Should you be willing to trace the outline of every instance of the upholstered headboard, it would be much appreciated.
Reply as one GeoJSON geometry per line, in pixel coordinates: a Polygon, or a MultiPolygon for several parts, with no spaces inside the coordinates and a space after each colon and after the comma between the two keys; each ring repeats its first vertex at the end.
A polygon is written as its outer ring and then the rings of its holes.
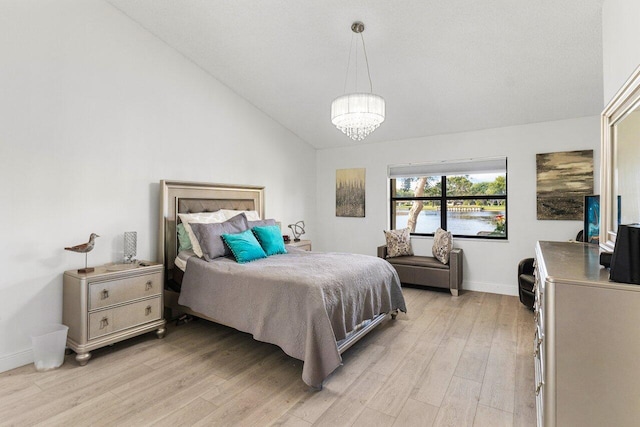
{"type": "Polygon", "coordinates": [[[161,189],[159,234],[157,254],[158,261],[165,265],[165,280],[171,279],[178,246],[176,227],[179,222],[178,213],[212,212],[221,209],[248,210],[256,210],[264,219],[264,187],[201,183],[161,180],[160,185],[161,189]]]}

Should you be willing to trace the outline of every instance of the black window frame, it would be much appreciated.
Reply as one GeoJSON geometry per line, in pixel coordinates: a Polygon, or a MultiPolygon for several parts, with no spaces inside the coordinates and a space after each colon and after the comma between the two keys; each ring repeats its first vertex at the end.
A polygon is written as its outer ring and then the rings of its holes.
{"type": "MultiPolygon", "coordinates": [[[[437,196],[405,197],[395,196],[396,190],[396,181],[398,178],[389,178],[390,192],[390,229],[395,229],[395,207],[397,202],[408,201],[440,201],[441,228],[447,231],[447,201],[454,200],[504,200],[505,214],[505,231],[504,236],[470,235],[453,234],[453,237],[469,239],[498,240],[508,240],[508,177],[505,169],[505,195],[482,195],[460,196],[447,196],[446,189],[447,185],[447,175],[440,175],[441,194],[437,196]]],[[[435,233],[411,233],[412,236],[422,236],[431,237],[435,233]]],[[[465,174],[457,174],[449,176],[460,176],[465,174]]],[[[437,175],[423,175],[426,176],[439,176],[437,175]]]]}

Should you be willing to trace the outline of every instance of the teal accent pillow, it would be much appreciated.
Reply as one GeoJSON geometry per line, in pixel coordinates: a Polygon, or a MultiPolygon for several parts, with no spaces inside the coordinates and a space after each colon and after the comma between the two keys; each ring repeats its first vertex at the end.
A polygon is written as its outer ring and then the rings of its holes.
{"type": "Polygon", "coordinates": [[[188,250],[192,250],[192,244],[189,236],[183,224],[181,223],[177,225],[178,244],[179,242],[178,248],[178,252],[188,250]]]}
{"type": "Polygon", "coordinates": [[[267,256],[254,235],[250,229],[237,234],[224,234],[221,236],[225,243],[230,249],[235,258],[238,263],[246,263],[255,260],[268,257],[267,256]]]}
{"type": "Polygon", "coordinates": [[[257,239],[267,256],[278,254],[285,254],[287,253],[282,235],[279,227],[275,225],[270,225],[266,226],[257,226],[252,228],[253,233],[257,239]]]}

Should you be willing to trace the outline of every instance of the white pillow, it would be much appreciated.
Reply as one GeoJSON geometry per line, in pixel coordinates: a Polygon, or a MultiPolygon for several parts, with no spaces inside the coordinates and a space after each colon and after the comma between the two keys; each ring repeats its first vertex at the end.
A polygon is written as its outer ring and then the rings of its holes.
{"type": "Polygon", "coordinates": [[[221,223],[227,220],[221,210],[214,212],[207,212],[188,214],[178,214],[182,222],[192,244],[193,251],[198,257],[203,258],[203,252],[199,243],[189,223],[221,223]]]}
{"type": "Polygon", "coordinates": [[[256,221],[261,220],[261,218],[258,212],[254,210],[250,211],[235,210],[221,209],[221,210],[217,212],[222,212],[225,217],[227,220],[243,212],[244,212],[246,217],[248,221],[256,221]]]}

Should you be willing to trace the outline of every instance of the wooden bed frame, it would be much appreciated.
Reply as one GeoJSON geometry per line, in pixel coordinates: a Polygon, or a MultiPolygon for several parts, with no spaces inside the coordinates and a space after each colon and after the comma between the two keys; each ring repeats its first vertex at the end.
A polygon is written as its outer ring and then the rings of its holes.
{"type": "MultiPolygon", "coordinates": [[[[177,253],[177,233],[178,213],[212,212],[219,209],[256,210],[264,220],[264,187],[189,182],[162,180],[160,184],[161,195],[160,200],[160,210],[158,256],[158,261],[164,265],[165,288],[164,292],[165,316],[168,320],[176,319],[183,314],[187,314],[212,321],[221,324],[225,323],[192,310],[187,307],[178,304],[179,293],[170,289],[168,285],[174,278],[174,272],[178,270],[174,263],[177,253]]],[[[390,316],[394,320],[398,313],[395,309],[392,313],[383,313],[362,324],[349,334],[345,339],[338,342],[338,349],[341,354],[390,316]]]]}

